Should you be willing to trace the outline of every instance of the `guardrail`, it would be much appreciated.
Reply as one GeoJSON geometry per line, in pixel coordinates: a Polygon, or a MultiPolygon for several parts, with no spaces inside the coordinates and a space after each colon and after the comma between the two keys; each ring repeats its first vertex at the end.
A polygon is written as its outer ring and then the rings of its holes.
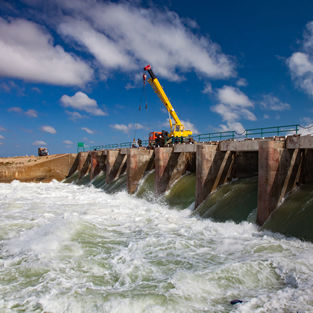
{"type": "MultiPolygon", "coordinates": [[[[234,131],[214,132],[205,134],[200,134],[192,136],[196,142],[203,142],[218,141],[230,139],[258,138],[267,137],[277,136],[281,136],[287,134],[298,134],[300,126],[299,124],[292,124],[294,125],[289,125],[266,127],[262,128],[246,129],[242,133],[238,133],[234,131]]],[[[85,144],[81,142],[77,146],[77,152],[83,151],[102,150],[108,149],[129,148],[133,146],[133,142],[126,142],[118,144],[95,145],[93,146],[85,144]]],[[[148,146],[149,142],[148,140],[142,140],[142,146],[148,146]]]]}

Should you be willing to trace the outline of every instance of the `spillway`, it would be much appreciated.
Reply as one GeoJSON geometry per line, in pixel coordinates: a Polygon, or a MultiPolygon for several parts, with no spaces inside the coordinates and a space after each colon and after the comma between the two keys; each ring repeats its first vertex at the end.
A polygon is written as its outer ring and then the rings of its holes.
{"type": "Polygon", "coordinates": [[[252,178],[237,180],[219,187],[214,193],[210,194],[207,198],[197,209],[194,214],[198,214],[204,218],[211,218],[217,221],[226,222],[224,221],[231,220],[237,223],[248,220],[255,223],[255,217],[254,220],[250,218],[253,214],[257,206],[257,177],[252,178]]]}
{"type": "Polygon", "coordinates": [[[279,232],[288,236],[295,236],[298,238],[305,240],[313,241],[312,220],[313,222],[313,187],[312,183],[307,185],[304,185],[299,188],[295,192],[288,196],[279,208],[275,211],[274,211],[270,217],[264,225],[264,229],[270,230],[274,232],[279,232]]]}

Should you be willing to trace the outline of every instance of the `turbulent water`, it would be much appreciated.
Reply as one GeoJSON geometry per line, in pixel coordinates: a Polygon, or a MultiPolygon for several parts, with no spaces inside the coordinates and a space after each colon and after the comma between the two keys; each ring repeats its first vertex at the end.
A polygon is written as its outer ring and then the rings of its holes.
{"type": "Polygon", "coordinates": [[[16,181],[10,184],[0,184],[0,312],[49,312],[53,313],[68,312],[132,312],[182,312],[303,312],[313,312],[313,247],[311,243],[260,230],[252,223],[217,222],[192,216],[190,209],[179,210],[169,209],[168,205],[131,196],[123,192],[108,194],[99,188],[54,182],[47,184],[21,183],[16,181]],[[243,303],[232,306],[230,301],[237,298],[243,303]]]}

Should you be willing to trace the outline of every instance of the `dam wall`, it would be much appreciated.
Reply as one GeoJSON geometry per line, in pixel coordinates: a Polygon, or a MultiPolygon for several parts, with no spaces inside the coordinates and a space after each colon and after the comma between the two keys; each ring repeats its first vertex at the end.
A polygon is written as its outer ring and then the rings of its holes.
{"type": "MultiPolygon", "coordinates": [[[[127,177],[127,188],[130,195],[135,193],[140,181],[148,171],[155,168],[155,183],[154,188],[156,196],[166,192],[177,180],[188,172],[195,173],[196,177],[195,198],[195,209],[199,206],[206,198],[220,186],[235,179],[258,176],[257,223],[262,226],[270,215],[279,205],[283,201],[284,197],[294,190],[299,184],[313,183],[313,136],[297,136],[275,137],[254,140],[250,139],[239,141],[230,140],[218,142],[187,144],[180,144],[170,147],[159,147],[153,150],[148,150],[144,148],[134,148],[89,152],[90,157],[86,156],[84,151],[85,164],[80,168],[80,177],[93,170],[99,163],[102,155],[102,170],[106,172],[106,182],[111,183],[125,172],[127,177]]],[[[96,170],[91,176],[95,177],[100,170],[96,170]]]]}
{"type": "Polygon", "coordinates": [[[195,209],[220,186],[235,179],[254,177],[258,176],[257,217],[257,224],[262,225],[288,194],[301,184],[308,184],[313,182],[313,136],[294,136],[265,138],[256,140],[248,139],[239,141],[231,140],[215,142],[188,144],[179,144],[169,147],[159,147],[153,150],[149,150],[145,148],[129,148],[84,152],[57,156],[50,160],[43,161],[39,164],[33,164],[28,166],[12,167],[0,166],[0,182],[9,182],[15,179],[23,181],[48,181],[54,178],[60,180],[70,176],[75,173],[79,179],[86,177],[91,181],[102,172],[105,176],[105,183],[109,184],[115,181],[122,175],[126,175],[128,193],[133,194],[137,191],[140,182],[146,173],[154,169],[155,173],[154,191],[156,195],[161,195],[171,188],[176,181],[187,173],[195,173],[196,180],[195,191],[195,209]]]}

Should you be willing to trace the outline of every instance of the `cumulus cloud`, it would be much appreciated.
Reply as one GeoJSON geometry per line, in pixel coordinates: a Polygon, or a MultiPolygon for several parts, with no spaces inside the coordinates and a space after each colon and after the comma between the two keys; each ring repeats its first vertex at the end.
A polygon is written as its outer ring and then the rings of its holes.
{"type": "Polygon", "coordinates": [[[55,134],[56,132],[55,128],[51,126],[45,125],[47,126],[43,126],[42,125],[41,130],[47,132],[51,134],[55,134]]]}
{"type": "Polygon", "coordinates": [[[23,79],[29,81],[41,82],[58,85],[82,85],[91,79],[93,72],[89,66],[78,58],[67,52],[59,45],[54,45],[52,37],[44,28],[32,22],[22,19],[14,19],[6,20],[0,17],[0,76],[23,79]]]}
{"type": "Polygon", "coordinates": [[[93,134],[94,132],[94,131],[86,127],[82,127],[81,129],[89,134],[93,134]]]}
{"type": "Polygon", "coordinates": [[[223,54],[219,46],[208,38],[195,33],[191,21],[187,22],[176,13],[168,10],[159,10],[155,8],[145,8],[137,6],[134,2],[130,3],[124,2],[117,3],[109,2],[97,2],[89,0],[65,1],[54,1],[62,7],[62,11],[66,13],[58,24],[57,31],[65,37],[79,44],[95,58],[105,72],[115,69],[126,71],[136,71],[145,64],[151,63],[157,74],[171,80],[181,80],[180,72],[187,72],[194,71],[206,77],[219,78],[225,78],[235,75],[234,64],[227,55],[223,54]],[[147,46],[150,52],[147,53],[147,46]]]}
{"type": "Polygon", "coordinates": [[[64,140],[63,143],[67,145],[73,145],[73,142],[70,140],[64,140]]]}
{"type": "MultiPolygon", "coordinates": [[[[65,107],[74,108],[72,109],[80,110],[84,111],[92,115],[99,116],[104,116],[108,114],[99,108],[97,102],[93,99],[89,98],[86,94],[80,91],[75,93],[72,97],[67,95],[63,95],[60,100],[62,105],[65,107]]],[[[76,115],[76,119],[78,117],[77,113],[76,115]]]]}
{"type": "Polygon", "coordinates": [[[248,85],[247,80],[243,78],[241,78],[237,80],[236,85],[239,87],[244,87],[248,85]]]}
{"type": "Polygon", "coordinates": [[[4,127],[0,126],[0,131],[6,131],[6,129],[4,127]]]}
{"type": "Polygon", "coordinates": [[[263,95],[263,99],[261,102],[262,107],[265,109],[276,111],[281,111],[288,110],[290,109],[290,105],[287,103],[283,102],[278,98],[270,94],[266,95],[263,95]]]}
{"type": "Polygon", "coordinates": [[[303,44],[301,50],[293,53],[287,60],[287,65],[289,68],[291,75],[297,86],[304,90],[307,94],[313,97],[313,20],[307,24],[303,37],[303,44]]]}
{"type": "Polygon", "coordinates": [[[32,145],[37,146],[43,146],[48,144],[44,141],[40,140],[36,140],[36,141],[32,143],[32,145]]]}
{"type": "Polygon", "coordinates": [[[0,135],[0,139],[2,139],[2,140],[6,138],[2,135],[0,135]]]}
{"type": "Polygon", "coordinates": [[[134,123],[134,124],[131,123],[127,125],[125,124],[118,124],[110,125],[111,128],[121,131],[125,133],[127,133],[132,130],[134,129],[138,130],[139,129],[144,129],[144,127],[143,125],[138,123],[134,123]]]}
{"type": "Polygon", "coordinates": [[[256,116],[250,111],[254,106],[253,102],[241,91],[237,88],[230,86],[225,86],[217,90],[217,98],[219,103],[216,105],[211,107],[211,111],[218,113],[227,124],[221,124],[220,127],[223,131],[234,130],[239,133],[243,133],[244,129],[242,125],[239,121],[241,119],[246,119],[252,121],[256,121],[256,116]]]}

